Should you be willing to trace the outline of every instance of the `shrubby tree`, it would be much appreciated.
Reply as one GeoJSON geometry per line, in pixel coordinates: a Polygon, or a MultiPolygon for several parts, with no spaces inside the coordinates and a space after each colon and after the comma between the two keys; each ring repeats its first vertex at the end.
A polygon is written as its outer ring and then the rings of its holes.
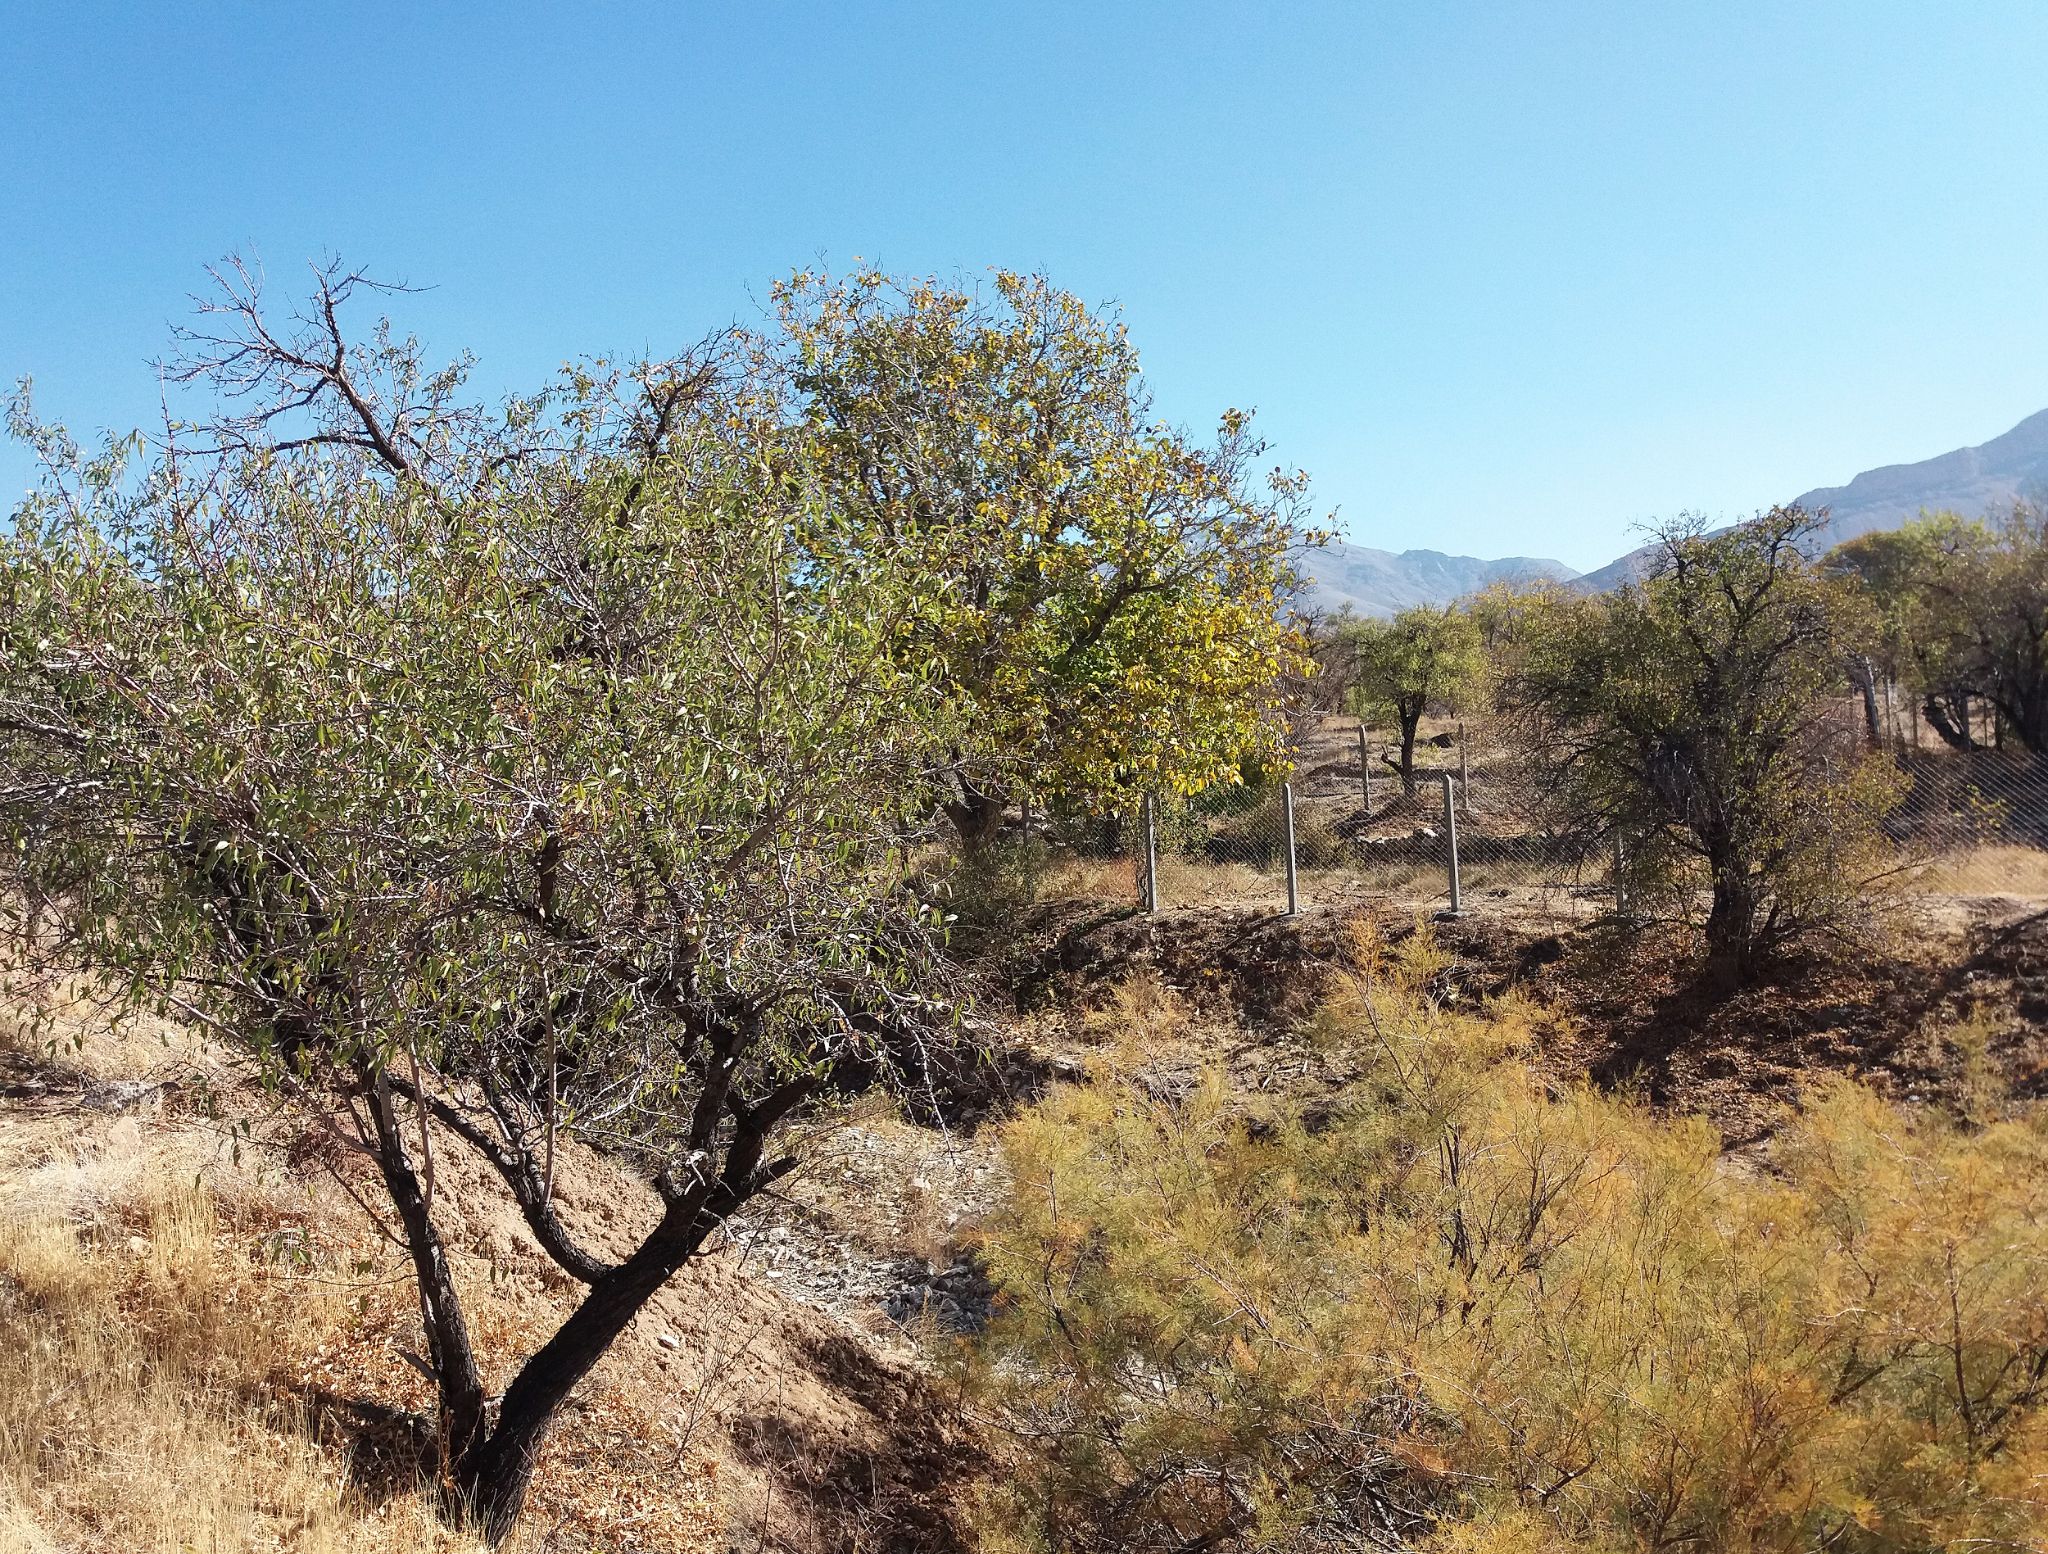
{"type": "Polygon", "coordinates": [[[1426,713],[1458,710],[1482,693],[1486,677],[1486,662],[1477,625],[1471,615],[1457,605],[1412,607],[1387,620],[1361,620],[1340,625],[1337,641],[1350,658],[1352,710],[1367,720],[1393,724],[1399,734],[1399,758],[1382,757],[1400,773],[1406,794],[1416,789],[1414,754],[1420,721],[1426,713]]]}
{"type": "MultiPolygon", "coordinates": [[[[1848,677],[1863,703],[1866,735],[1873,748],[1881,742],[1883,726],[1877,693],[1880,682],[1888,688],[1907,679],[1915,656],[1910,582],[1920,563],[1919,544],[1910,524],[1903,530],[1873,531],[1843,543],[1823,559],[1824,569],[1859,590],[1869,610],[1868,629],[1864,640],[1850,645],[1848,677]]],[[[1945,706],[1952,692],[1930,692],[1931,717],[1948,722],[1945,706]]]]}
{"type": "Polygon", "coordinates": [[[1280,614],[1305,516],[1306,488],[1299,474],[1258,468],[1267,451],[1244,412],[1226,412],[1213,440],[1201,443],[1155,419],[1135,351],[1122,326],[1037,277],[1000,273],[986,293],[926,282],[905,285],[867,269],[838,280],[801,273],[777,289],[775,325],[751,338],[756,391],[782,420],[847,527],[840,534],[870,566],[916,576],[900,646],[913,664],[934,666],[954,717],[947,813],[970,848],[993,837],[1006,802],[1025,788],[1047,800],[1099,802],[1152,790],[1199,791],[1279,752],[1282,681],[1303,666],[1302,642],[1280,614]]]}
{"type": "Polygon", "coordinates": [[[717,350],[622,371],[593,367],[494,415],[460,401],[460,372],[427,374],[409,341],[346,341],[338,314],[363,279],[330,268],[302,318],[274,327],[246,275],[234,274],[181,369],[224,390],[226,413],[149,457],[132,443],[92,458],[15,407],[50,471],[0,546],[0,893],[23,945],[48,965],[115,971],[131,991],[245,1051],[380,1175],[388,1231],[411,1258],[438,1407],[441,1471],[456,1510],[500,1540],[517,1518],[538,1445],[569,1392],[647,1301],[746,1202],[789,1170],[777,1129],[852,1065],[910,1075],[951,1029],[932,913],[897,887],[887,859],[947,750],[941,680],[899,649],[914,582],[845,540],[836,469],[817,469],[733,415],[717,350]],[[584,1292],[561,1326],[493,1397],[479,1368],[440,1224],[435,1153],[469,1149],[501,1176],[541,1250],[584,1292]],[[572,1137],[610,1151],[645,1182],[657,1219],[618,1262],[577,1237],[555,1208],[553,1161],[572,1137]]]}
{"type": "Polygon", "coordinates": [[[1659,897],[1686,914],[1698,893],[1706,896],[1705,941],[1711,959],[1740,978],[1799,935],[1847,925],[1857,917],[1879,868],[1879,821],[1898,794],[1890,763],[1859,752],[1839,710],[1844,652],[1864,631],[1855,601],[1800,553],[1817,520],[1792,507],[1712,535],[1684,526],[1665,533],[1658,557],[1643,580],[1602,596],[1557,597],[1527,620],[1515,667],[1524,736],[1582,825],[1624,840],[1630,892],[1643,902],[1659,897]]]}
{"type": "Polygon", "coordinates": [[[1952,624],[1942,655],[1995,710],[1999,737],[2010,735],[2035,756],[2048,756],[2048,510],[2020,503],[1993,524],[1966,530],[1929,579],[1928,592],[1952,624]]]}
{"type": "Polygon", "coordinates": [[[1999,728],[2035,755],[2048,751],[2048,513],[2021,503],[1995,523],[1967,520],[1951,512],[1926,514],[1895,531],[1875,533],[1847,542],[1829,559],[1832,566],[1862,583],[1884,624],[1884,645],[1918,696],[1929,725],[1950,747],[1967,750],[1980,746],[1969,712],[1973,701],[1995,710],[1999,728]]]}

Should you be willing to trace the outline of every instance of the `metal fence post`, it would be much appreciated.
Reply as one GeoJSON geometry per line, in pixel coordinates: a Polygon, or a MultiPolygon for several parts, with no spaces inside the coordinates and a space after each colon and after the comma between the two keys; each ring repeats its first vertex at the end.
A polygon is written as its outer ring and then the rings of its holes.
{"type": "Polygon", "coordinates": [[[1035,900],[1038,880],[1037,859],[1032,837],[1032,808],[1028,791],[1020,794],[1020,842],[1022,866],[1027,896],[1035,900]]]}
{"type": "Polygon", "coordinates": [[[1283,797],[1287,914],[1292,917],[1299,912],[1293,789],[1290,782],[1283,784],[1283,797]]]}
{"type": "Polygon", "coordinates": [[[1361,718],[1358,729],[1358,743],[1365,814],[1369,819],[1372,805],[1370,758],[1367,729],[1361,718]]]}
{"type": "Polygon", "coordinates": [[[1616,918],[1626,919],[1628,910],[1624,868],[1625,864],[1625,853],[1621,834],[1618,830],[1613,837],[1612,852],[1613,889],[1616,918]]]}
{"type": "Polygon", "coordinates": [[[1444,820],[1447,855],[1449,898],[1448,916],[1454,917],[1462,915],[1456,810],[1456,781],[1448,771],[1440,774],[1443,786],[1444,820]]]}
{"type": "Polygon", "coordinates": [[[1144,796],[1142,808],[1145,867],[1144,876],[1144,911],[1155,915],[1158,909],[1157,857],[1155,804],[1153,796],[1149,793],[1144,796]]]}

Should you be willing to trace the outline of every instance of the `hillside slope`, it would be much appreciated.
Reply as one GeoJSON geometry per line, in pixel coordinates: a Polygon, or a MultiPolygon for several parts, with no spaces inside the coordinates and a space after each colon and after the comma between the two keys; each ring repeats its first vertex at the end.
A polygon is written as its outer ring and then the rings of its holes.
{"type": "MultiPolygon", "coordinates": [[[[1948,509],[1973,517],[1995,514],[2018,499],[2032,497],[2048,486],[2048,409],[2025,418],[2011,430],[1980,445],[1958,449],[1919,462],[1885,466],[1859,473],[1845,485],[1813,488],[1793,500],[1808,511],[1828,510],[1829,520],[1814,540],[1818,552],[1868,532],[1897,527],[1924,510],[1948,509]]],[[[1639,575],[1655,547],[1643,546],[1578,579],[1587,589],[1607,589],[1639,575]]]]}
{"type": "Polygon", "coordinates": [[[1349,612],[1358,616],[1387,617],[1414,605],[1441,605],[1500,581],[1523,583],[1546,579],[1569,581],[1578,575],[1560,562],[1540,558],[1514,557],[1495,560],[1449,555],[1431,550],[1390,551],[1335,541],[1304,553],[1299,561],[1308,583],[1297,598],[1300,606],[1329,613],[1349,612]]]}
{"type": "MultiPolygon", "coordinates": [[[[417,1488],[431,1394],[406,1357],[425,1347],[408,1270],[358,1206],[378,1200],[369,1164],[303,1113],[279,1107],[180,1027],[60,1014],[56,1053],[0,998],[0,1333],[0,1552],[17,1554],[121,1548],[280,1548],[311,1554],[482,1554],[440,1526],[417,1488]]],[[[801,1554],[958,1548],[953,1488],[977,1471],[979,1451],[933,1383],[890,1344],[787,1296],[747,1225],[727,1248],[670,1281],[579,1390],[544,1448],[513,1554],[743,1547],[801,1554]]],[[[494,1386],[561,1320],[579,1291],[537,1251],[502,1185],[453,1138],[434,1129],[437,1210],[471,1308],[473,1333],[494,1386]]],[[[558,1159],[557,1202],[585,1242],[620,1256],[644,1227],[650,1197],[603,1158],[572,1146],[558,1159]]]]}

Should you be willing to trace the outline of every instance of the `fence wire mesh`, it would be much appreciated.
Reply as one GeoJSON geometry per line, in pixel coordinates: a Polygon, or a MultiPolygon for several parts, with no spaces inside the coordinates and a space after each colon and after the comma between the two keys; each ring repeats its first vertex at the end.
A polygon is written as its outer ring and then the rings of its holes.
{"type": "MultiPolygon", "coordinates": [[[[1296,729],[1287,779],[1233,784],[1191,796],[1157,795],[1150,805],[1050,814],[1022,811],[1034,893],[1163,910],[1215,908],[1278,912],[1290,905],[1290,840],[1294,899],[1301,906],[1375,902],[1423,912],[1451,906],[1454,832],[1460,909],[1579,920],[1615,910],[1615,836],[1563,807],[1504,734],[1484,720],[1424,720],[1404,757],[1398,734],[1332,715],[1306,721],[1296,729]]],[[[2048,761],[2021,750],[1914,745],[1900,737],[1888,752],[1902,771],[1903,794],[1885,823],[1901,888],[1910,895],[2000,895],[2048,901],[2048,761]]]]}

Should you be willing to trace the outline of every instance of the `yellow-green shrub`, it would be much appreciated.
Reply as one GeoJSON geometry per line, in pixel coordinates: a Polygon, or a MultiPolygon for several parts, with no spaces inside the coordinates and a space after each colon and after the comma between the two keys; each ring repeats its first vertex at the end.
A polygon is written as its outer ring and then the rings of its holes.
{"type": "Polygon", "coordinates": [[[1459,1012],[1430,1001],[1428,947],[1393,957],[1363,938],[1359,973],[1320,1016],[1317,1039],[1344,1044],[1363,1078],[1317,1127],[1246,1125],[1219,1076],[1168,1100],[1115,1084],[1061,1091],[1005,1134],[1013,1185],[985,1248],[1006,1303],[970,1368],[1018,1445],[1012,1470],[989,1493],[982,1525],[989,1550],[1337,1549],[1432,1541],[1444,1550],[1860,1550],[2038,1546],[2048,1509],[2048,1134],[2031,1121],[1971,1129],[1840,1084],[1818,1087],[1766,1171],[1727,1162],[1711,1128],[1577,1088],[1554,1090],[1513,1054],[1529,1024],[1515,1003],[1459,1012]]]}

